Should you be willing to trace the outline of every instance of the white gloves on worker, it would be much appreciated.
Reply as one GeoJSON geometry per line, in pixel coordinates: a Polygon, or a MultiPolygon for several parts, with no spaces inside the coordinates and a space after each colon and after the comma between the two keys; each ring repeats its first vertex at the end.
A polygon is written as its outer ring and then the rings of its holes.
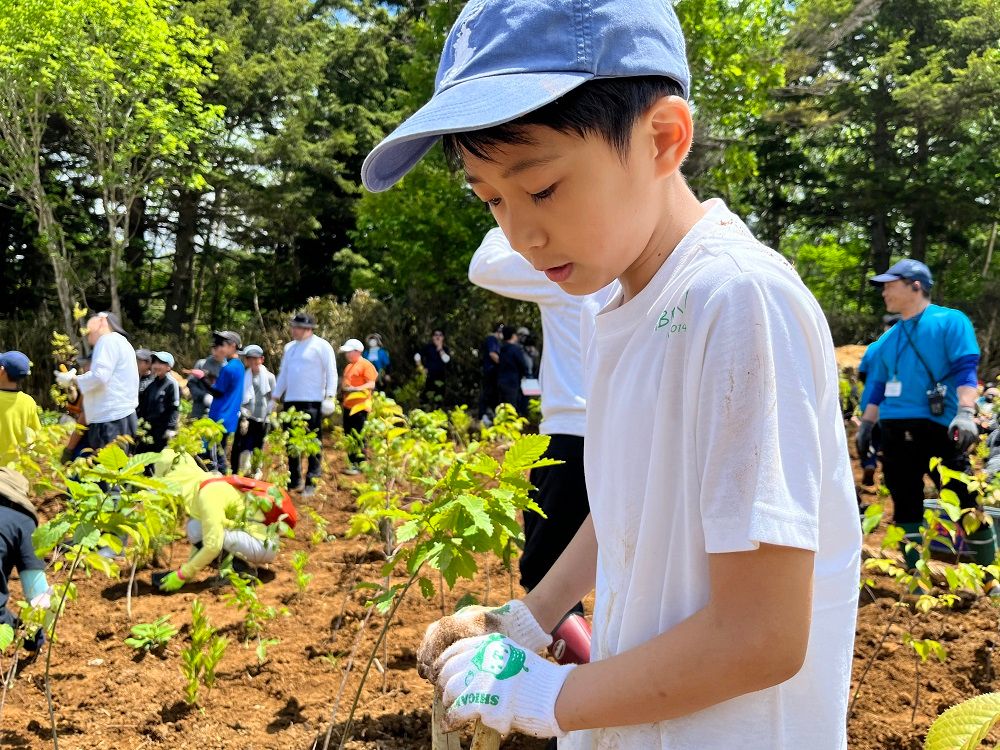
{"type": "Polygon", "coordinates": [[[575,665],[555,665],[510,639],[497,633],[459,641],[447,649],[437,662],[439,675],[437,686],[443,697],[445,730],[450,731],[476,719],[504,735],[514,730],[524,734],[537,737],[565,737],[555,718],[555,704],[565,681],[575,665]]]}
{"type": "Polygon", "coordinates": [[[203,406],[210,407],[214,399],[213,395],[207,392],[203,397],[203,406]]]}
{"type": "Polygon", "coordinates": [[[447,353],[442,351],[440,354],[440,358],[442,362],[446,364],[450,362],[450,355],[447,353]]]}
{"type": "Polygon", "coordinates": [[[455,614],[438,620],[429,626],[417,653],[417,666],[420,675],[433,681],[437,676],[435,665],[443,652],[454,643],[462,639],[497,633],[509,637],[525,648],[538,653],[552,643],[552,637],[542,629],[526,605],[520,600],[514,599],[497,608],[477,606],[465,607],[455,614]]]}
{"type": "Polygon", "coordinates": [[[334,414],[336,410],[336,400],[332,397],[328,396],[321,402],[321,414],[324,416],[330,416],[334,414]]]}
{"type": "Polygon", "coordinates": [[[38,594],[30,600],[30,604],[33,608],[42,609],[48,609],[51,604],[51,598],[54,593],[54,589],[50,586],[48,589],[38,594]]]}
{"type": "Polygon", "coordinates": [[[61,388],[67,390],[71,388],[77,376],[77,372],[75,368],[72,368],[64,372],[62,371],[58,371],[54,372],[56,384],[61,388]]]}

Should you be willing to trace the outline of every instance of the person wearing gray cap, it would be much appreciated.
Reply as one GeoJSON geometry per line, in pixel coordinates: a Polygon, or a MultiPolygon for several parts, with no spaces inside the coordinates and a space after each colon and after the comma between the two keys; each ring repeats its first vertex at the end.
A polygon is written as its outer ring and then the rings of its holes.
{"type": "MultiPolygon", "coordinates": [[[[876,423],[880,427],[885,485],[893,499],[894,521],[907,535],[901,543],[908,568],[914,568],[921,554],[917,548],[904,549],[909,542],[921,543],[924,512],[924,478],[927,473],[940,489],[942,485],[940,474],[928,468],[932,458],[939,458],[948,470],[970,473],[969,449],[979,441],[979,430],[975,420],[980,351],[971,321],[963,312],[931,303],[932,276],[928,267],[918,260],[904,259],[869,281],[880,290],[888,313],[899,313],[902,319],[880,337],[877,352],[868,375],[866,389],[871,391],[856,437],[859,455],[868,456],[876,423]]],[[[984,525],[963,540],[974,553],[977,564],[993,564],[996,550],[992,529],[984,525]]],[[[955,480],[943,483],[943,487],[955,493],[962,508],[975,508],[978,504],[965,483],[955,480]]],[[[990,593],[1000,594],[1000,587],[993,586],[990,593]]]]}
{"type": "Polygon", "coordinates": [[[139,389],[140,401],[142,394],[155,377],[152,370],[152,353],[149,349],[143,348],[139,348],[135,353],[139,375],[139,389]]]}
{"type": "Polygon", "coordinates": [[[264,351],[259,345],[248,345],[241,352],[245,362],[244,389],[239,428],[234,439],[231,463],[237,473],[246,474],[249,470],[253,451],[263,448],[271,406],[270,394],[275,388],[275,375],[264,366],[264,351]]]}
{"type": "MultiPolygon", "coordinates": [[[[78,376],[75,368],[55,374],[57,384],[68,389],[74,382],[83,395],[88,424],[84,440],[84,450],[89,449],[95,452],[122,436],[135,437],[138,424],[135,411],[138,405],[139,377],[136,354],[115,314],[101,311],[87,321],[87,339],[93,348],[90,370],[78,376]]],[[[121,446],[126,452],[130,451],[130,446],[126,442],[121,446]]]]}
{"type": "Polygon", "coordinates": [[[140,404],[137,412],[140,419],[144,419],[149,425],[146,440],[150,451],[158,452],[166,448],[168,442],[176,433],[179,422],[180,389],[176,380],[169,375],[175,363],[173,355],[165,351],[151,352],[151,365],[153,380],[140,396],[140,404]]]}
{"type": "MultiPolygon", "coordinates": [[[[336,397],[338,386],[338,372],[333,347],[324,339],[315,334],[316,320],[310,313],[298,312],[290,322],[292,341],[285,345],[275,387],[270,398],[276,403],[280,400],[285,408],[293,408],[309,416],[308,427],[322,446],[323,430],[323,417],[332,415],[336,408],[336,397]]],[[[306,478],[302,488],[304,495],[312,495],[322,472],[322,452],[309,456],[306,478]]],[[[301,457],[289,455],[290,489],[299,489],[301,481],[301,457]]]]}

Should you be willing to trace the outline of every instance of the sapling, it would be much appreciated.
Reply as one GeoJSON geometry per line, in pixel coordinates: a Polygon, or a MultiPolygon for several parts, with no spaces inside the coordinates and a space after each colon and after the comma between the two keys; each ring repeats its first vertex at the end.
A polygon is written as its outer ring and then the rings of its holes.
{"type": "Polygon", "coordinates": [[[227,606],[242,610],[244,615],[243,626],[244,636],[247,641],[260,636],[266,623],[277,616],[277,610],[271,606],[266,606],[260,602],[256,592],[255,584],[260,582],[255,578],[230,572],[227,577],[233,588],[233,592],[227,595],[224,600],[227,606]]]}
{"type": "Polygon", "coordinates": [[[205,616],[204,605],[196,598],[192,604],[192,621],[190,643],[181,653],[181,671],[186,680],[185,693],[185,701],[190,705],[197,704],[201,683],[210,690],[214,687],[217,667],[228,646],[228,639],[218,635],[205,616]]]}
{"type": "Polygon", "coordinates": [[[304,551],[300,550],[293,555],[292,562],[292,566],[296,576],[296,582],[299,593],[304,593],[314,575],[304,572],[310,556],[304,551]]]}
{"type": "Polygon", "coordinates": [[[124,640],[125,644],[138,651],[152,652],[162,652],[171,639],[178,631],[170,621],[170,614],[159,617],[151,623],[140,623],[131,628],[132,636],[124,640]]]}

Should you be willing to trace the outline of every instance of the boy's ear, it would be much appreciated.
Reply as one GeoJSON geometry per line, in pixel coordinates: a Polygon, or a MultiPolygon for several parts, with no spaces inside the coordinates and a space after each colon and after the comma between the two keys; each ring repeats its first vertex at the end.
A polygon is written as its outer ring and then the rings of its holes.
{"type": "Polygon", "coordinates": [[[657,176],[667,176],[679,172],[682,164],[690,150],[693,139],[693,123],[689,106],[686,100],[677,96],[664,96],[654,102],[642,118],[641,123],[650,135],[655,162],[655,172],[657,176]]]}

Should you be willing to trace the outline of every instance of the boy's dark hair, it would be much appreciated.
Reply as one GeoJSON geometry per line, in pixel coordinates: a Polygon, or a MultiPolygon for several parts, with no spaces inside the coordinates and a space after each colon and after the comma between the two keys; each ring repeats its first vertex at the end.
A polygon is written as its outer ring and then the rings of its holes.
{"type": "Polygon", "coordinates": [[[541,108],[509,122],[480,130],[448,134],[443,137],[443,148],[450,163],[457,168],[461,165],[461,154],[463,150],[480,159],[492,161],[496,151],[504,145],[526,145],[532,142],[525,130],[526,126],[538,125],[548,127],[560,133],[569,133],[582,137],[596,135],[602,138],[617,151],[623,162],[627,159],[632,128],[641,115],[656,101],[665,96],[684,96],[681,86],[671,78],[659,76],[592,79],[582,84],[562,97],[541,108]]]}

